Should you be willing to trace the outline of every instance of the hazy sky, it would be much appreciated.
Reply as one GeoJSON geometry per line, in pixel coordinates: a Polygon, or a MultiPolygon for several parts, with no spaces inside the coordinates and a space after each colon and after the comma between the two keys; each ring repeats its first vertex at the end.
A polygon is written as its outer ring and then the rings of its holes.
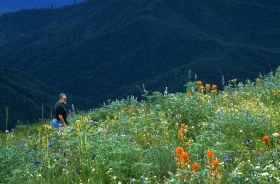
{"type": "Polygon", "coordinates": [[[19,10],[23,9],[38,8],[50,8],[51,6],[56,7],[61,7],[59,6],[74,4],[74,2],[79,3],[84,1],[86,0],[0,0],[0,13],[19,10]]]}

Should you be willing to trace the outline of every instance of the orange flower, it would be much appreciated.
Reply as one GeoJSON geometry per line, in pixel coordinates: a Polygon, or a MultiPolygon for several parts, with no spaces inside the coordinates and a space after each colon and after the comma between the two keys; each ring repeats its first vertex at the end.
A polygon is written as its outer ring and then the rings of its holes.
{"type": "Polygon", "coordinates": [[[178,131],[178,137],[179,139],[183,138],[183,130],[181,129],[179,130],[178,131]]]}
{"type": "Polygon", "coordinates": [[[189,158],[189,154],[186,152],[184,152],[181,157],[184,162],[188,162],[189,158]]]}
{"type": "Polygon", "coordinates": [[[133,112],[133,110],[131,108],[129,112],[130,112],[131,115],[133,112]]]}
{"type": "Polygon", "coordinates": [[[213,90],[217,90],[217,85],[213,84],[212,87],[213,90]]]}
{"type": "Polygon", "coordinates": [[[187,148],[189,146],[190,142],[187,141],[185,144],[187,148]]]}
{"type": "Polygon", "coordinates": [[[202,81],[197,81],[197,83],[199,86],[202,85],[202,81]]]}
{"type": "Polygon", "coordinates": [[[187,95],[190,96],[193,94],[191,92],[187,92],[187,95]]]}
{"type": "Polygon", "coordinates": [[[177,147],[176,151],[176,155],[179,156],[184,152],[182,151],[184,151],[182,147],[177,147]]]}
{"type": "Polygon", "coordinates": [[[124,106],[123,111],[127,111],[127,107],[125,107],[124,106]]]}
{"type": "Polygon", "coordinates": [[[211,159],[214,159],[214,151],[210,150],[208,150],[206,154],[207,157],[211,159]]]}
{"type": "Polygon", "coordinates": [[[200,90],[203,90],[205,88],[203,87],[205,86],[201,85],[199,86],[200,90]]]}
{"type": "Polygon", "coordinates": [[[211,88],[210,84],[206,84],[205,87],[206,89],[210,89],[211,88]]]}
{"type": "Polygon", "coordinates": [[[265,137],[264,135],[262,139],[265,143],[269,142],[270,139],[269,136],[265,135],[265,137]]]}
{"type": "Polygon", "coordinates": [[[212,93],[217,93],[217,91],[218,90],[214,89],[213,88],[212,93]]]}
{"type": "Polygon", "coordinates": [[[134,109],[134,106],[132,105],[131,104],[130,109],[134,109]]]}
{"type": "Polygon", "coordinates": [[[137,109],[136,112],[139,113],[140,111],[140,109],[137,109]]]}
{"type": "Polygon", "coordinates": [[[200,166],[197,162],[196,162],[195,161],[192,165],[192,169],[197,172],[198,170],[199,172],[200,166]]]}
{"type": "Polygon", "coordinates": [[[278,136],[280,136],[280,132],[278,132],[278,136]]]}
{"type": "Polygon", "coordinates": [[[217,168],[219,165],[219,161],[217,160],[213,160],[212,165],[215,167],[213,168],[217,168]]]}
{"type": "Polygon", "coordinates": [[[184,129],[185,128],[185,124],[181,124],[181,129],[184,129]]]}

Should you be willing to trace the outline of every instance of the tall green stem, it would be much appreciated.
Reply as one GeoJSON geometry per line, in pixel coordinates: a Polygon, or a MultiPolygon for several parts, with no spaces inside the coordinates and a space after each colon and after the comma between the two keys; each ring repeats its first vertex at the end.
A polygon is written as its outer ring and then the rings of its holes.
{"type": "Polygon", "coordinates": [[[10,107],[6,106],[6,132],[8,130],[7,126],[8,124],[8,120],[9,112],[9,108],[10,107]]]}

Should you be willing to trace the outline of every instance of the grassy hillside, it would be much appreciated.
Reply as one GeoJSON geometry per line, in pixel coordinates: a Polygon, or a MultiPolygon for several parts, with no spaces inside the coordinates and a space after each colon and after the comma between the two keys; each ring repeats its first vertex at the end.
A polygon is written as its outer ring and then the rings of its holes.
{"type": "Polygon", "coordinates": [[[280,101],[280,68],[276,71],[243,84],[237,79],[231,79],[230,84],[225,86],[224,90],[216,91],[218,86],[200,81],[187,83],[185,93],[165,94],[158,92],[143,93],[145,101],[139,102],[133,97],[120,101],[113,101],[89,113],[84,113],[73,116],[68,127],[57,131],[49,124],[23,125],[16,127],[13,132],[0,133],[0,164],[3,169],[0,170],[0,177],[4,183],[92,183],[188,183],[192,184],[205,183],[231,184],[236,183],[280,183],[280,167],[279,160],[280,118],[278,105],[280,101]]]}
{"type": "Polygon", "coordinates": [[[75,6],[69,6],[57,9],[37,10],[31,10],[2,15],[0,19],[1,24],[0,29],[0,65],[19,69],[39,79],[46,84],[68,90],[72,94],[91,99],[91,105],[96,106],[108,99],[123,98],[131,94],[139,96],[140,90],[136,87],[144,84],[152,91],[163,91],[167,85],[170,91],[185,91],[181,86],[189,81],[188,71],[191,70],[191,79],[197,79],[217,84],[222,88],[222,75],[227,83],[231,78],[239,78],[241,82],[253,78],[260,73],[266,73],[276,69],[279,63],[280,55],[279,45],[280,35],[280,3],[274,2],[244,0],[210,1],[204,0],[192,1],[178,0],[174,1],[162,0],[115,0],[107,1],[89,0],[75,6]]]}

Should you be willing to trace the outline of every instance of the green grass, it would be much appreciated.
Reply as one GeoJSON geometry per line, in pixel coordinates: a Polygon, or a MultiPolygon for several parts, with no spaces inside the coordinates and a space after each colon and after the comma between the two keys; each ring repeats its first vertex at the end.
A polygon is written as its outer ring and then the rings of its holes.
{"type": "Polygon", "coordinates": [[[109,102],[102,107],[90,112],[77,114],[70,119],[70,125],[66,128],[58,131],[52,128],[51,124],[38,123],[31,125],[19,125],[11,132],[0,134],[0,177],[3,183],[251,183],[276,183],[280,181],[279,148],[279,134],[280,118],[279,113],[280,91],[280,78],[279,69],[274,74],[270,73],[266,76],[262,76],[254,81],[247,81],[243,84],[232,80],[231,84],[214,93],[211,88],[206,89],[206,84],[200,84],[196,82],[189,82],[185,93],[180,93],[164,95],[158,92],[143,94],[145,100],[139,102],[133,96],[121,101],[109,102]],[[176,151],[179,146],[184,150],[184,155],[176,151]],[[199,169],[195,170],[192,166],[195,162],[199,164],[199,169]],[[213,158],[207,153],[210,149],[214,152],[213,158]],[[263,136],[268,136],[269,140],[265,142],[263,136]],[[199,88],[203,85],[204,89],[199,88]]]}

